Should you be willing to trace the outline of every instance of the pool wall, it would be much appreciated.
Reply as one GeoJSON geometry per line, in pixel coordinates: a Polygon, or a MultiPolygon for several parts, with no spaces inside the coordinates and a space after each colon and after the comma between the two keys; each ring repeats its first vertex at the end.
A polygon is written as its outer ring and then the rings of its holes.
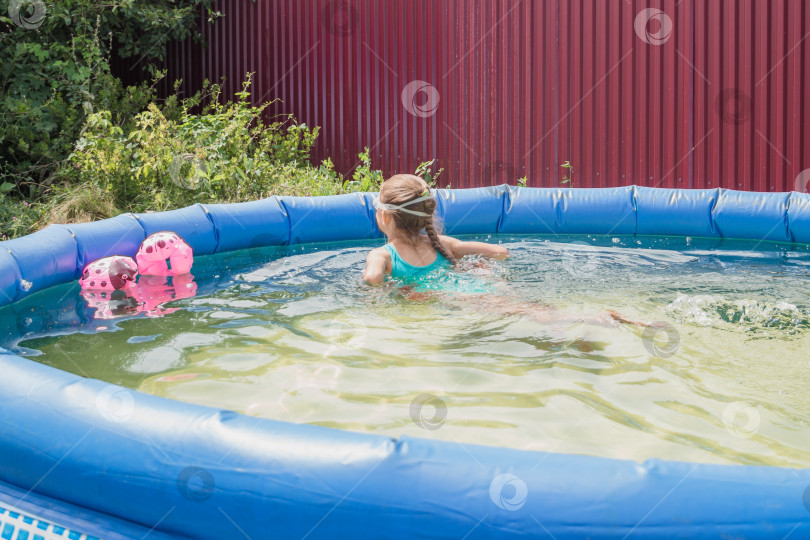
{"type": "MultiPolygon", "coordinates": [[[[522,451],[403,437],[399,439],[267,420],[161,398],[70,374],[0,350],[0,502],[97,537],[280,538],[718,538],[810,537],[810,469],[717,465],[650,460],[643,463],[585,456],[522,451]]],[[[500,187],[436,191],[447,234],[628,234],[731,238],[810,243],[810,198],[807,194],[641,188],[568,189],[500,187]]],[[[175,230],[201,255],[261,246],[380,238],[369,193],[315,198],[277,197],[242,204],[198,205],[165,213],[127,214],[91,224],[57,225],[0,246],[0,303],[10,303],[57,284],[77,279],[85,263],[110,254],[133,255],[144,237],[159,230],[175,230]]]]}

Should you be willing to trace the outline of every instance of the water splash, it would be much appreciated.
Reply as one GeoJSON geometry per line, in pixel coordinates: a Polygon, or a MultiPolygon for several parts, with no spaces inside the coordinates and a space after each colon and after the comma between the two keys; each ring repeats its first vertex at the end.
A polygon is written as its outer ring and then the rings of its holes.
{"type": "Polygon", "coordinates": [[[788,335],[792,335],[810,328],[810,312],[785,301],[769,302],[747,299],[729,299],[721,295],[699,295],[681,294],[664,309],[679,322],[708,327],[717,327],[725,329],[739,329],[751,333],[763,332],[774,329],[788,335]]]}

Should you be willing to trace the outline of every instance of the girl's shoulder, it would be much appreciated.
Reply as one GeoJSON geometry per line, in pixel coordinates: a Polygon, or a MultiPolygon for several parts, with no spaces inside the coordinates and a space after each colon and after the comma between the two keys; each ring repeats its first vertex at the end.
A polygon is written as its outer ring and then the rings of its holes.
{"type": "Polygon", "coordinates": [[[380,268],[383,274],[390,273],[393,265],[393,260],[387,244],[370,250],[367,256],[367,266],[380,268]]]}
{"type": "Polygon", "coordinates": [[[453,237],[444,235],[439,235],[438,237],[441,243],[451,250],[455,255],[455,249],[454,249],[457,245],[461,243],[461,241],[453,237]]]}
{"type": "Polygon", "coordinates": [[[390,249],[388,246],[391,244],[385,244],[385,245],[378,247],[372,249],[369,254],[370,256],[383,257],[390,260],[390,249]]]}

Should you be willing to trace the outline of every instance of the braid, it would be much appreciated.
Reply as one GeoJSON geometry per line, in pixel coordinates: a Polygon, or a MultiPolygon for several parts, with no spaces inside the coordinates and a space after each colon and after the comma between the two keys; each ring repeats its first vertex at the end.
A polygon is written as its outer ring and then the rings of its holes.
{"type": "Polygon", "coordinates": [[[431,241],[433,247],[446,258],[450,261],[453,267],[457,265],[457,260],[453,254],[441,243],[436,232],[431,218],[427,218],[428,220],[425,226],[425,229],[431,241]]]}

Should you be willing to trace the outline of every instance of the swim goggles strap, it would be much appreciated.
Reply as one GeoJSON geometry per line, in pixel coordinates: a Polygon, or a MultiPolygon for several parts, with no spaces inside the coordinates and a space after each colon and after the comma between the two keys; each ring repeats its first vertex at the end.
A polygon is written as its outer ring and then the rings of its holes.
{"type": "Polygon", "coordinates": [[[433,197],[429,194],[399,205],[396,205],[380,202],[379,196],[374,198],[374,205],[376,209],[387,210],[397,210],[419,216],[428,217],[431,215],[424,212],[416,211],[405,208],[404,207],[433,197]]]}

